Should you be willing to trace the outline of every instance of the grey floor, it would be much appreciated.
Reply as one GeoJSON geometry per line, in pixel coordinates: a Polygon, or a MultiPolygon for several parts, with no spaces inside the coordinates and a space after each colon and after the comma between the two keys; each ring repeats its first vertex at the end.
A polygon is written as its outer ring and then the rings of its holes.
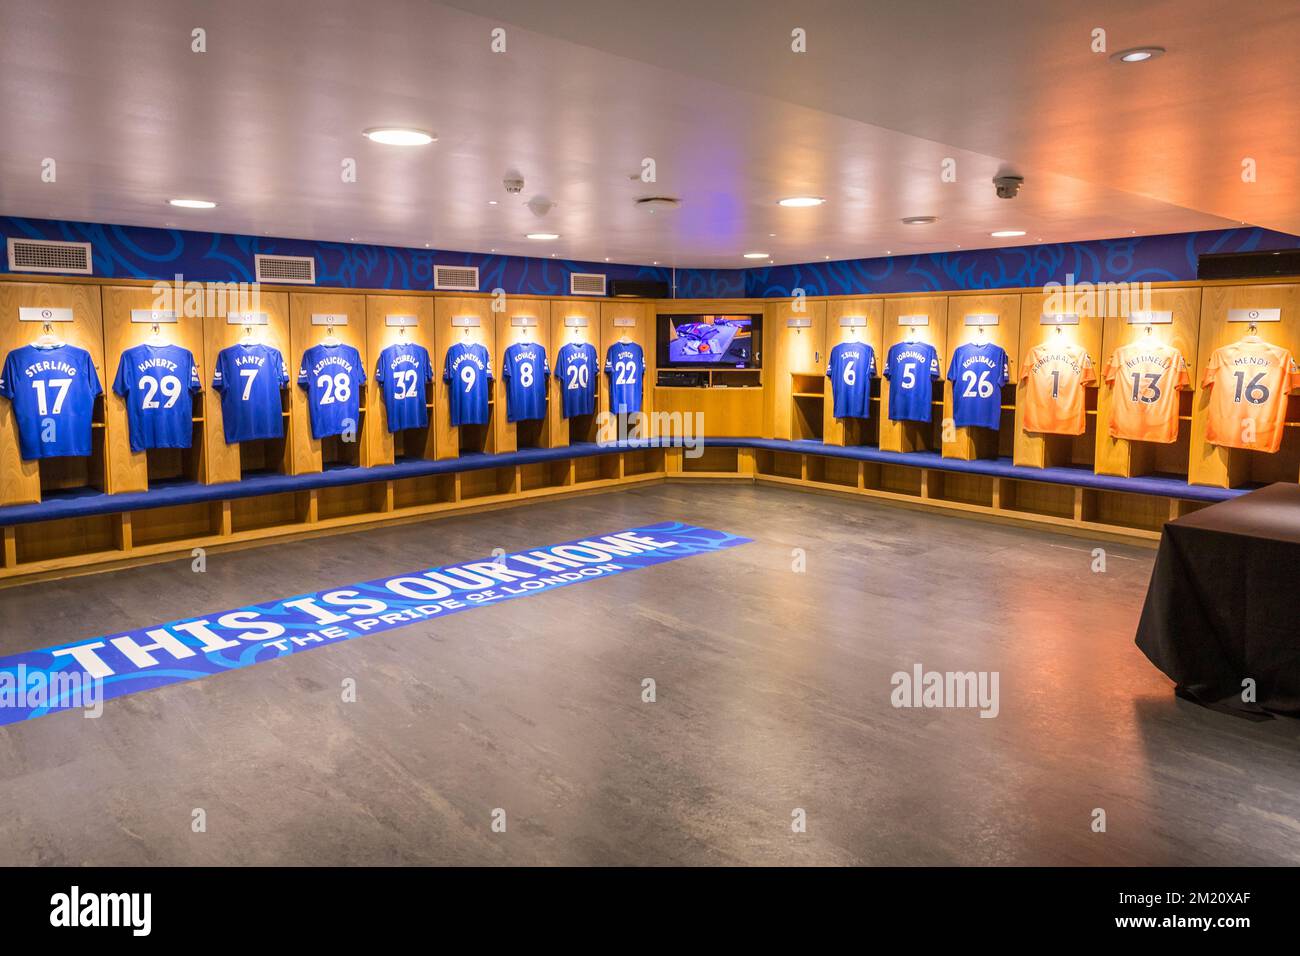
{"type": "Polygon", "coordinates": [[[1300,721],[1248,722],[1180,703],[1131,640],[1154,553],[1110,544],[1106,574],[1092,573],[1091,541],[781,489],[679,483],[209,557],[207,574],[192,574],[188,561],[0,591],[0,654],[315,590],[674,518],[753,537],[754,543],[487,607],[195,682],[110,701],[98,721],[67,712],[0,729],[0,864],[1300,864],[1300,721]],[[890,675],[919,663],[932,670],[999,671],[1002,713],[990,720],[968,710],[905,710],[890,706],[890,675]],[[642,678],[657,681],[657,703],[641,702],[642,678]],[[355,678],[359,699],[344,704],[340,686],[355,678]],[[506,810],[506,833],[491,831],[493,809],[506,810]],[[793,549],[805,550],[807,572],[792,572],[793,549]],[[795,808],[806,811],[806,833],[791,832],[795,808]],[[207,832],[191,832],[194,810],[205,811],[207,832]],[[1092,832],[1094,809],[1105,810],[1106,832],[1092,832]]]}

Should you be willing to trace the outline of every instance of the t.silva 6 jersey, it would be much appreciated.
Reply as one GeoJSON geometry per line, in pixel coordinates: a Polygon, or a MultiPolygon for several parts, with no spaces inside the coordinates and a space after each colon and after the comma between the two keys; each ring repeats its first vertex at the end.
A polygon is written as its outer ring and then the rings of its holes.
{"type": "Polygon", "coordinates": [[[883,375],[890,380],[889,401],[889,416],[891,420],[928,422],[932,419],[933,381],[941,376],[938,354],[934,346],[928,342],[898,342],[889,349],[883,375]]]}
{"type": "Polygon", "coordinates": [[[283,412],[280,391],[289,384],[289,376],[281,353],[276,348],[261,344],[237,344],[223,350],[217,355],[212,388],[221,395],[224,431],[227,444],[235,444],[245,441],[280,438],[284,433],[283,412]]]}
{"type": "Polygon", "coordinates": [[[947,376],[952,385],[953,422],[955,427],[982,427],[997,430],[1001,425],[1002,388],[1009,380],[1009,357],[1001,346],[986,341],[961,345],[953,353],[947,376]]]}
{"type": "Polygon", "coordinates": [[[1179,428],[1177,389],[1189,386],[1189,376],[1186,363],[1178,349],[1162,343],[1140,342],[1118,347],[1110,358],[1103,373],[1104,380],[1113,385],[1109,433],[1114,438],[1170,444],[1176,440],[1179,428]]]}
{"type": "Polygon", "coordinates": [[[562,397],[562,414],[564,418],[593,414],[595,409],[595,393],[599,364],[598,354],[594,346],[585,342],[570,342],[561,347],[557,355],[556,374],[559,379],[562,397]]]}
{"type": "Polygon", "coordinates": [[[449,388],[449,400],[450,422],[453,427],[487,424],[489,417],[490,383],[493,377],[490,356],[485,346],[477,343],[460,342],[451,346],[446,353],[443,377],[449,388]]]}
{"type": "Polygon", "coordinates": [[[1085,387],[1096,382],[1096,375],[1091,358],[1083,347],[1072,343],[1036,345],[1026,356],[1021,371],[1021,381],[1024,385],[1022,428],[1029,432],[1075,435],[1082,434],[1086,429],[1085,387]]]}
{"type": "Polygon", "coordinates": [[[1207,440],[1216,445],[1275,453],[1281,444],[1287,407],[1287,395],[1300,390],[1300,371],[1294,358],[1287,350],[1270,344],[1253,335],[1238,342],[1221,347],[1212,354],[1206,368],[1202,386],[1211,389],[1207,425],[1207,440]]]}
{"type": "Polygon", "coordinates": [[[95,398],[103,392],[90,353],[72,345],[46,346],[27,345],[8,354],[0,376],[0,394],[12,403],[19,436],[20,454],[24,460],[71,456],[90,456],[92,448],[92,422],[95,398]]]}
{"type": "Polygon", "coordinates": [[[507,422],[513,422],[545,418],[550,370],[544,348],[532,343],[518,342],[507,347],[503,356],[502,377],[506,384],[507,422]]]}
{"type": "Polygon", "coordinates": [[[642,407],[642,380],[646,367],[643,349],[638,343],[617,341],[607,349],[605,371],[610,377],[610,411],[616,414],[630,414],[640,412],[642,407]]]}
{"type": "Polygon", "coordinates": [[[359,430],[360,394],[367,379],[359,352],[355,347],[345,344],[317,344],[304,353],[298,380],[298,385],[306,391],[313,438],[319,439],[359,430]]]}
{"type": "Polygon", "coordinates": [[[388,346],[381,352],[376,366],[375,381],[381,385],[384,397],[389,432],[427,427],[429,421],[425,385],[434,379],[429,353],[422,345],[404,342],[388,346]]]}
{"type": "Polygon", "coordinates": [[[122,354],[113,386],[114,393],[123,398],[126,406],[131,450],[137,452],[158,448],[191,448],[193,433],[193,408],[192,395],[203,390],[193,354],[181,346],[142,344],[129,349],[122,354]]]}
{"type": "Polygon", "coordinates": [[[870,345],[858,342],[841,342],[833,347],[830,353],[826,375],[831,381],[833,400],[833,414],[835,418],[870,418],[870,383],[877,373],[874,351],[870,345]]]}

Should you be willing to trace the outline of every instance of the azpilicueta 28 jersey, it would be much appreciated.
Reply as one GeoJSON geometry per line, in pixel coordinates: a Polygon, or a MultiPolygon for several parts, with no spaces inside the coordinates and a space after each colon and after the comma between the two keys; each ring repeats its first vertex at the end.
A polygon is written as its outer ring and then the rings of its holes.
{"type": "Polygon", "coordinates": [[[493,377],[490,356],[485,346],[478,343],[458,342],[450,347],[446,353],[443,378],[449,387],[449,400],[450,422],[453,427],[487,424],[489,417],[490,383],[493,377]]]}
{"type": "Polygon", "coordinates": [[[319,344],[308,349],[304,354],[298,378],[298,385],[306,391],[313,438],[319,439],[359,430],[360,400],[361,391],[367,379],[359,352],[354,346],[340,343],[331,345],[319,344]]]}
{"type": "Polygon", "coordinates": [[[506,384],[507,422],[513,422],[545,418],[550,370],[544,349],[533,343],[518,342],[507,347],[503,356],[502,377],[506,384]]]}
{"type": "Polygon", "coordinates": [[[1207,426],[1207,440],[1216,445],[1275,453],[1281,445],[1287,408],[1287,395],[1300,390],[1300,371],[1294,358],[1286,349],[1270,344],[1255,336],[1249,336],[1238,342],[1221,347],[1212,354],[1205,370],[1202,386],[1211,389],[1207,426]]]}
{"type": "Polygon", "coordinates": [[[594,346],[585,342],[570,342],[562,346],[557,354],[556,374],[559,379],[562,397],[562,414],[564,418],[594,414],[596,380],[599,370],[598,355],[594,346]]]}
{"type": "Polygon", "coordinates": [[[607,351],[605,369],[610,378],[610,411],[616,414],[630,414],[640,412],[642,408],[642,381],[646,366],[643,349],[638,343],[617,341],[611,345],[607,351]]]}
{"type": "Polygon", "coordinates": [[[71,456],[83,457],[91,454],[94,402],[102,389],[92,358],[86,350],[66,344],[57,346],[24,346],[9,353],[0,374],[0,394],[12,403],[19,435],[20,453],[24,460],[71,456]]]}
{"type": "Polygon", "coordinates": [[[1082,434],[1086,429],[1085,387],[1096,382],[1096,375],[1091,358],[1083,347],[1073,343],[1063,342],[1059,344],[1045,344],[1036,346],[1027,354],[1021,369],[1021,381],[1024,385],[1022,427],[1029,432],[1075,435],[1082,434]]]}
{"type": "Polygon", "coordinates": [[[841,342],[833,347],[829,356],[826,375],[831,382],[833,401],[833,414],[835,418],[870,418],[870,383],[877,373],[874,352],[872,346],[859,342],[841,342]]]}
{"type": "Polygon", "coordinates": [[[1009,357],[1002,347],[993,342],[964,343],[954,351],[946,378],[952,383],[953,418],[955,427],[982,427],[997,430],[1001,421],[1002,388],[1009,380],[1009,357]]]}
{"type": "Polygon", "coordinates": [[[388,346],[380,353],[375,372],[375,381],[381,385],[385,403],[388,430],[393,433],[407,429],[425,428],[428,424],[426,385],[434,379],[429,352],[421,345],[404,342],[388,346]]]}
{"type": "Polygon", "coordinates": [[[932,419],[933,381],[941,377],[938,355],[934,346],[926,342],[905,342],[898,342],[889,349],[883,375],[890,380],[889,401],[889,416],[891,420],[928,422],[932,419]]]}
{"type": "Polygon", "coordinates": [[[1177,439],[1179,426],[1177,390],[1190,384],[1186,361],[1179,351],[1171,346],[1156,342],[1139,342],[1118,347],[1111,356],[1102,376],[1112,386],[1109,434],[1116,438],[1169,444],[1177,439]]]}
{"type": "Polygon", "coordinates": [[[125,400],[131,451],[138,452],[158,448],[191,448],[193,433],[193,408],[192,395],[203,390],[193,354],[181,346],[141,344],[122,352],[112,391],[125,400]]]}
{"type": "Polygon", "coordinates": [[[225,348],[217,355],[212,388],[221,395],[224,433],[227,444],[284,437],[284,426],[281,390],[289,384],[289,376],[279,349],[262,344],[241,344],[225,348]]]}

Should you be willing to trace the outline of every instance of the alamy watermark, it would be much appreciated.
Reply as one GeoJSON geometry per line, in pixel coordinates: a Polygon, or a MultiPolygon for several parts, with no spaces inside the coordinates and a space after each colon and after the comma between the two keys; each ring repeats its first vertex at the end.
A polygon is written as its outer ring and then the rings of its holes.
{"type": "Polygon", "coordinates": [[[1152,287],[1150,282],[1076,282],[1074,273],[1068,273],[1065,283],[1051,282],[1045,284],[1042,289],[1046,297],[1043,310],[1047,314],[1059,314],[1095,317],[1119,316],[1152,310],[1152,287]]]}
{"type": "Polygon", "coordinates": [[[924,670],[922,664],[916,662],[911,671],[897,671],[891,677],[892,692],[890,698],[892,706],[896,708],[928,708],[979,709],[981,718],[995,718],[1000,711],[999,692],[1000,673],[996,671],[941,672],[924,670]]]}
{"type": "Polygon", "coordinates": [[[669,412],[601,412],[596,417],[598,446],[609,446],[620,442],[642,447],[681,447],[686,458],[700,458],[704,453],[704,412],[669,412]]]}

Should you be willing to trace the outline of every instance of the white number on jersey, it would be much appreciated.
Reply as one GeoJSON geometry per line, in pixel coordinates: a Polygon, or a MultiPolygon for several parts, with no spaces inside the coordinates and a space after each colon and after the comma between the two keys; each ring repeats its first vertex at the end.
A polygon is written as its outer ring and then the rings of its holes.
{"type": "Polygon", "coordinates": [[[151,376],[145,376],[140,381],[140,385],[146,390],[142,403],[142,409],[155,409],[160,407],[157,397],[159,390],[167,399],[165,406],[160,406],[169,409],[175,405],[181,393],[182,389],[180,380],[174,376],[165,376],[161,381],[151,376]]]}
{"type": "Polygon", "coordinates": [[[32,387],[37,391],[39,411],[40,415],[45,416],[51,414],[56,415],[60,414],[63,404],[73,379],[51,379],[47,381],[39,380],[32,382],[32,387]],[[52,412],[48,410],[47,393],[47,384],[58,390],[54,403],[52,412]]]}
{"type": "Polygon", "coordinates": [[[587,387],[589,380],[589,368],[585,365],[573,365],[568,368],[568,380],[567,389],[574,390],[587,387]]]}

